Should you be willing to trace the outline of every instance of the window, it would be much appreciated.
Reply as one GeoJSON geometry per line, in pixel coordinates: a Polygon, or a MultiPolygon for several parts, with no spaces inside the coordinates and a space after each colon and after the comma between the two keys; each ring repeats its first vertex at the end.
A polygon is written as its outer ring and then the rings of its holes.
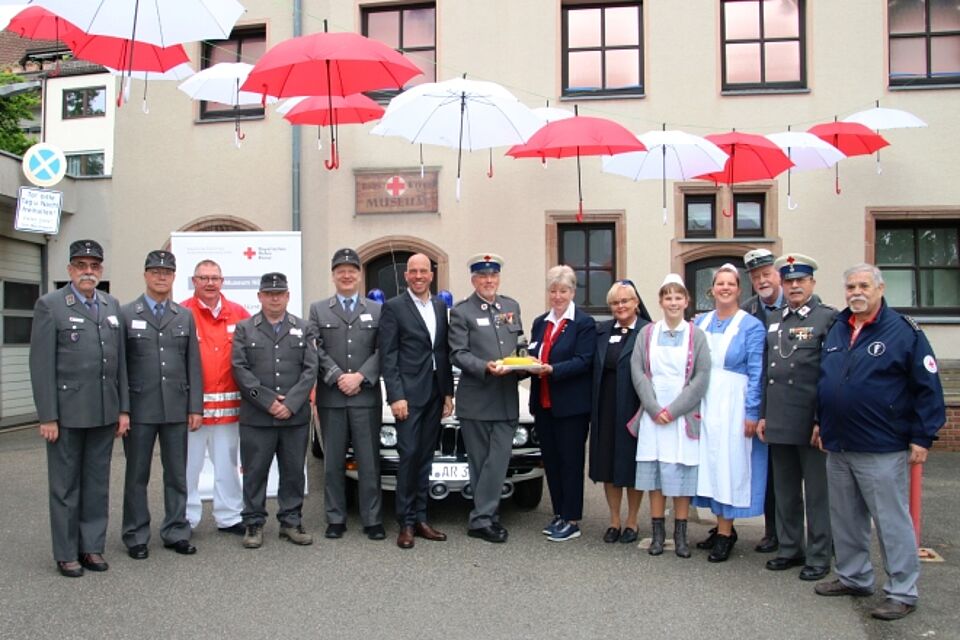
{"type": "Polygon", "coordinates": [[[32,310],[39,296],[39,284],[8,281],[2,281],[2,300],[0,300],[0,307],[3,316],[2,327],[3,345],[29,345],[32,325],[32,310]]]}
{"type": "MultiPolygon", "coordinates": [[[[229,39],[214,41],[203,41],[202,50],[201,69],[208,68],[216,64],[226,62],[243,62],[254,65],[266,51],[266,26],[254,26],[234,29],[229,39]]],[[[240,107],[207,101],[200,101],[200,120],[215,120],[240,116],[247,117],[263,117],[264,109],[259,105],[245,105],[240,107]]]]}
{"type": "Polygon", "coordinates": [[[643,35],[641,2],[608,2],[600,4],[576,4],[564,6],[562,10],[562,50],[563,96],[604,95],[642,95],[644,90],[643,81],[643,35]]]}
{"type": "Polygon", "coordinates": [[[69,89],[63,90],[63,98],[62,119],[72,119],[104,116],[106,112],[106,86],[90,87],[69,89]]]}
{"type": "Polygon", "coordinates": [[[891,306],[916,314],[960,314],[960,220],[877,221],[875,244],[875,262],[882,271],[885,283],[885,298],[891,306]]]}
{"type": "Polygon", "coordinates": [[[960,3],[955,0],[888,0],[889,48],[889,84],[893,86],[935,84],[960,84],[960,3]]]}
{"type": "Polygon", "coordinates": [[[686,284],[691,295],[691,303],[687,308],[686,317],[691,318],[697,314],[715,309],[715,304],[710,291],[715,273],[723,264],[728,263],[735,265],[740,275],[740,304],[744,303],[754,294],[749,276],[744,268],[741,254],[733,255],[725,254],[694,261],[686,264],[684,278],[686,284]]]}
{"type": "Polygon", "coordinates": [[[721,4],[721,25],[723,90],[782,89],[801,89],[806,87],[804,0],[724,0],[721,4]]]}
{"type": "Polygon", "coordinates": [[[104,175],[104,152],[94,152],[92,153],[67,154],[67,173],[74,176],[100,176],[104,175]]]}
{"type": "Polygon", "coordinates": [[[716,198],[712,195],[690,195],[685,198],[685,237],[702,237],[707,238],[716,236],[716,198]]]}
{"type": "MultiPolygon", "coordinates": [[[[397,50],[409,58],[424,73],[407,82],[404,89],[423,83],[436,81],[436,15],[435,2],[417,4],[362,8],[362,34],[370,38],[379,41],[397,50]]],[[[388,98],[398,91],[375,92],[375,97],[388,98]]]]}
{"type": "Polygon", "coordinates": [[[559,263],[569,265],[575,272],[577,279],[577,291],[573,301],[588,312],[599,313],[609,313],[606,296],[616,277],[615,268],[615,229],[613,224],[576,223],[558,225],[559,249],[558,253],[559,263]]]}
{"type": "Polygon", "coordinates": [[[735,193],[733,197],[734,205],[734,237],[764,237],[764,208],[766,197],[762,194],[749,194],[735,193]]]}

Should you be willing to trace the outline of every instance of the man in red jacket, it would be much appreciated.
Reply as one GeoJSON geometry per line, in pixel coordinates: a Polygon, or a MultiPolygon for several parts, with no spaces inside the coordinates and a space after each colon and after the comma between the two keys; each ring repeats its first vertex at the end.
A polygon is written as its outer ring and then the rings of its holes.
{"type": "Polygon", "coordinates": [[[223,278],[220,266],[212,260],[203,260],[197,264],[193,276],[194,296],[180,304],[192,311],[196,322],[203,372],[203,416],[202,427],[188,434],[187,481],[188,492],[187,507],[187,518],[194,529],[199,523],[203,512],[199,492],[199,479],[208,453],[214,469],[213,516],[220,531],[240,535],[244,532],[241,516],[243,505],[241,484],[238,466],[240,393],[233,379],[231,357],[233,334],[236,324],[251,316],[241,305],[229,301],[221,293],[223,278]]]}

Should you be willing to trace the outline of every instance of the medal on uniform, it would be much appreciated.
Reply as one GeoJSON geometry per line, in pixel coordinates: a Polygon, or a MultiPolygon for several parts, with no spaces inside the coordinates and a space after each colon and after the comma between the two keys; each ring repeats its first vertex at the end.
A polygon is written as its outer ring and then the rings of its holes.
{"type": "Polygon", "coordinates": [[[482,303],[480,308],[481,308],[482,311],[486,311],[488,308],[488,304],[486,303],[482,303]]]}
{"type": "Polygon", "coordinates": [[[70,336],[70,341],[75,343],[79,341],[79,333],[77,332],[71,332],[69,338],[70,336]]]}

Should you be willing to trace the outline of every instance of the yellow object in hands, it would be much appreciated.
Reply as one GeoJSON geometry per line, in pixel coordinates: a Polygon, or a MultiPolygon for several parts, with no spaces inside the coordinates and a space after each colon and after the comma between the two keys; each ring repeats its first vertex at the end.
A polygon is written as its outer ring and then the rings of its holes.
{"type": "Polygon", "coordinates": [[[523,357],[506,357],[502,359],[502,364],[506,366],[515,366],[519,365],[522,366],[533,365],[537,363],[534,358],[527,356],[523,357]]]}

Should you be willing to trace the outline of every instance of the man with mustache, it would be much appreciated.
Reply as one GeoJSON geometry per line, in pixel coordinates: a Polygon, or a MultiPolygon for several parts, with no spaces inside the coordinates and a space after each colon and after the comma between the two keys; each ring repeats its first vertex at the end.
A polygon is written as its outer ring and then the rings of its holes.
{"type": "Polygon", "coordinates": [[[94,240],[78,240],[69,246],[68,285],[39,298],[34,309],[29,360],[32,388],[38,415],[40,435],[47,441],[50,522],[54,557],[60,573],[66,577],[81,577],[86,570],[101,572],[109,568],[103,557],[108,517],[110,468],[114,436],[121,437],[129,431],[129,402],[124,343],[118,300],[96,289],[103,271],[103,247],[94,240]]]}
{"type": "Polygon", "coordinates": [[[861,263],[844,272],[847,307],[838,316],[823,345],[818,395],[821,447],[826,450],[831,525],[835,551],[837,580],[816,584],[815,593],[825,596],[867,596],[873,594],[874,574],[870,559],[871,518],[876,526],[888,581],[883,585],[886,601],[871,611],[872,617],[889,621],[905,617],[917,607],[919,567],[917,544],[908,507],[908,465],[923,463],[939,429],[947,418],[937,362],[925,335],[911,318],[903,316],[887,306],[883,296],[885,285],[879,268],[861,263]]]}

